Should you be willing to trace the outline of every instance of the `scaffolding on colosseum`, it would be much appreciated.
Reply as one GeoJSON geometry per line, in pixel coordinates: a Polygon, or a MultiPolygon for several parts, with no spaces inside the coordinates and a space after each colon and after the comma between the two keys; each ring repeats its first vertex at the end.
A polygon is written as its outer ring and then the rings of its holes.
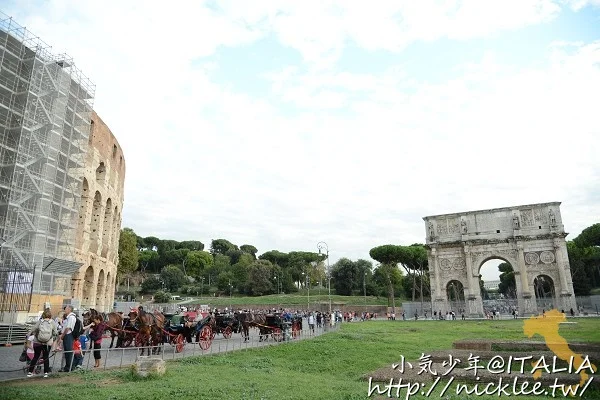
{"type": "Polygon", "coordinates": [[[52,55],[49,46],[0,11],[0,240],[0,312],[5,311],[5,304],[10,303],[13,311],[27,310],[32,295],[9,293],[8,288],[15,284],[8,278],[18,273],[31,274],[33,293],[69,294],[71,276],[81,265],[74,261],[75,237],[85,159],[89,144],[90,125],[95,87],[75,66],[67,55],[52,55]]]}

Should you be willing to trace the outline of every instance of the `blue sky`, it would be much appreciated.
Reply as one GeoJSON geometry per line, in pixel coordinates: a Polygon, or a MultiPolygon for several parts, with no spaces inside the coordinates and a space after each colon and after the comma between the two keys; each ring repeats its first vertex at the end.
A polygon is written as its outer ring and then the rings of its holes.
{"type": "Polygon", "coordinates": [[[314,251],[319,240],[329,244],[332,262],[342,257],[368,259],[369,248],[388,243],[407,244],[425,241],[422,216],[562,200],[562,215],[570,239],[599,219],[600,131],[597,118],[600,95],[600,0],[425,1],[367,3],[359,0],[310,2],[284,1],[185,1],[173,6],[160,2],[83,2],[72,0],[0,1],[0,8],[52,46],[55,53],[66,52],[96,85],[95,109],[112,130],[124,150],[127,168],[123,225],[133,228],[140,236],[200,240],[208,246],[211,239],[225,238],[237,244],[254,244],[261,253],[272,249],[314,251]]]}

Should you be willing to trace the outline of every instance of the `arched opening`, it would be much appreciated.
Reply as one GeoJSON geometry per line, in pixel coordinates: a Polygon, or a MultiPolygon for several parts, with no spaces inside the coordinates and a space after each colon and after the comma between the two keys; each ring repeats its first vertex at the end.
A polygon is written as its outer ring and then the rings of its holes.
{"type": "Polygon", "coordinates": [[[112,211],[112,202],[110,198],[109,198],[106,203],[104,219],[103,224],[102,245],[101,256],[106,258],[108,253],[110,242],[111,233],[112,211]]]}
{"type": "Polygon", "coordinates": [[[499,266],[507,261],[498,258],[494,258],[486,261],[482,264],[479,270],[480,288],[481,295],[483,300],[493,299],[497,297],[499,282],[500,284],[500,273],[499,266]]]}
{"type": "Polygon", "coordinates": [[[447,283],[446,288],[446,293],[449,307],[449,311],[459,314],[465,311],[465,302],[464,287],[463,283],[457,280],[452,280],[447,283]]]}
{"type": "Polygon", "coordinates": [[[498,313],[508,315],[513,313],[517,308],[517,292],[516,283],[513,266],[507,260],[497,257],[486,260],[480,267],[480,288],[483,305],[484,313],[493,315],[498,313]]]}
{"type": "Polygon", "coordinates": [[[83,179],[79,210],[79,215],[77,231],[76,238],[76,248],[81,249],[84,241],[84,237],[85,227],[87,223],[87,212],[90,201],[89,192],[89,185],[87,179],[84,177],[83,179]]]}
{"type": "Polygon", "coordinates": [[[93,291],[95,286],[94,284],[93,267],[89,266],[86,270],[84,277],[82,295],[82,302],[83,300],[82,306],[89,306],[92,304],[92,300],[94,293],[93,291]]]}
{"type": "Polygon", "coordinates": [[[101,218],[102,202],[100,191],[96,191],[94,198],[92,212],[92,217],[90,229],[90,252],[97,253],[99,246],[99,239],[100,241],[99,232],[101,218]]]}
{"type": "Polygon", "coordinates": [[[95,305],[97,309],[102,310],[103,310],[104,304],[104,299],[106,295],[106,277],[103,269],[99,273],[98,280],[98,284],[97,288],[95,305]]]}
{"type": "Polygon", "coordinates": [[[113,220],[113,232],[112,243],[114,243],[113,248],[114,249],[112,257],[112,262],[116,264],[117,260],[118,252],[119,241],[120,231],[120,216],[117,205],[115,206],[113,220]]]}
{"type": "Polygon", "coordinates": [[[533,287],[536,299],[538,311],[543,310],[548,310],[557,307],[555,299],[555,287],[554,282],[552,278],[546,275],[538,275],[533,282],[533,287]]]}
{"type": "MultiPolygon", "coordinates": [[[[112,280],[112,277],[110,272],[107,273],[106,282],[106,289],[105,293],[104,304],[108,307],[106,308],[111,307],[111,306],[113,302],[114,292],[114,288],[112,280]]],[[[106,311],[110,311],[108,308],[106,311]]]]}
{"type": "Polygon", "coordinates": [[[99,183],[100,182],[104,181],[106,173],[106,168],[104,164],[104,162],[100,162],[100,163],[96,170],[96,179],[99,183]]]}

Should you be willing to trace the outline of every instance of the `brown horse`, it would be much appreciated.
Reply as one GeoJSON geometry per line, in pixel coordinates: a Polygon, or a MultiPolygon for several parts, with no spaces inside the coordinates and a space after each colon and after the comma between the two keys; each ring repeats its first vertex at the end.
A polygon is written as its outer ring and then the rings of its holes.
{"type": "Polygon", "coordinates": [[[145,312],[144,310],[132,310],[129,314],[130,323],[136,328],[138,332],[135,345],[142,348],[140,356],[144,354],[144,348],[147,347],[149,357],[151,353],[150,347],[157,347],[157,352],[161,352],[159,345],[163,343],[163,330],[165,322],[165,316],[157,310],[152,313],[145,312]]]}
{"type": "MultiPolygon", "coordinates": [[[[120,314],[115,312],[108,313],[100,313],[92,307],[89,311],[82,314],[84,325],[85,326],[89,325],[95,315],[100,315],[101,319],[105,322],[107,328],[111,334],[111,341],[110,348],[114,347],[113,346],[115,337],[119,336],[119,333],[122,328],[123,324],[123,318],[120,314]]],[[[117,348],[119,345],[119,341],[117,341],[117,348]]]]}
{"type": "Polygon", "coordinates": [[[239,312],[235,313],[235,318],[242,327],[242,335],[246,342],[249,338],[249,328],[253,327],[259,329],[260,334],[259,341],[261,341],[266,337],[268,330],[265,326],[266,319],[266,315],[261,312],[255,313],[246,311],[244,312],[239,312]]]}

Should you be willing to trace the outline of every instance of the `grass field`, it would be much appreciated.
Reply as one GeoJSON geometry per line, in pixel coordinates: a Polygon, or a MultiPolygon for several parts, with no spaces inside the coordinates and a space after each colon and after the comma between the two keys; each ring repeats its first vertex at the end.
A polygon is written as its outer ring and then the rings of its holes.
{"type": "MultiPolygon", "coordinates": [[[[195,304],[199,303],[214,306],[247,305],[245,304],[260,305],[268,305],[295,306],[306,308],[310,299],[310,305],[319,304],[329,304],[329,299],[326,290],[322,290],[320,295],[316,292],[311,291],[308,297],[306,292],[300,292],[292,294],[274,295],[269,295],[254,297],[195,297],[191,300],[183,303],[190,303],[195,304]]],[[[347,296],[331,295],[332,305],[351,305],[360,306],[369,305],[388,306],[388,298],[382,297],[367,296],[365,302],[365,297],[361,296],[347,296]]],[[[400,307],[402,303],[402,299],[396,299],[396,306],[400,307]]],[[[172,302],[175,303],[182,303],[182,302],[172,302]]],[[[426,301],[425,305],[429,304],[426,301]]]]}
{"type": "MultiPolygon", "coordinates": [[[[376,369],[389,366],[404,356],[408,360],[415,360],[424,352],[451,348],[454,340],[487,338],[525,340],[522,330],[523,321],[508,320],[504,321],[376,321],[343,324],[341,330],[312,339],[283,345],[219,355],[189,358],[176,362],[168,362],[166,376],[142,379],[133,376],[129,369],[100,372],[86,372],[54,376],[50,379],[34,379],[5,383],[0,388],[0,399],[116,399],[131,400],[170,399],[247,399],[252,400],[315,399],[340,399],[347,400],[367,398],[368,382],[363,378],[376,369]]],[[[569,341],[600,341],[600,318],[577,319],[577,324],[562,325],[560,333],[569,341]]],[[[447,395],[443,399],[497,399],[498,395],[489,397],[447,395]]],[[[600,393],[588,391],[585,398],[591,399],[600,398],[600,393]]],[[[510,399],[526,399],[539,398],[521,396],[510,399]]],[[[429,398],[440,398],[436,392],[429,398]]]]}

